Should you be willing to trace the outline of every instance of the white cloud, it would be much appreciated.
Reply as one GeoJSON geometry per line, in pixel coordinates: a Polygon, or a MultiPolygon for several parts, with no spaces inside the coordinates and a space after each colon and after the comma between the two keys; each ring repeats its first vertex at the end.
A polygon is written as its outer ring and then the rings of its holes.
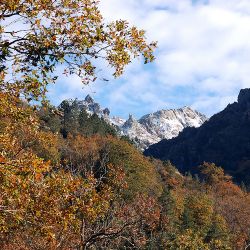
{"type": "MultiPolygon", "coordinates": [[[[100,7],[106,20],[127,19],[130,23],[145,29],[149,40],[158,40],[159,44],[156,54],[157,60],[150,66],[145,66],[140,62],[136,61],[128,67],[125,73],[119,80],[111,81],[106,85],[100,82],[91,86],[96,93],[96,97],[102,104],[110,107],[113,113],[125,115],[135,112],[137,116],[159,109],[190,105],[207,114],[212,114],[224,108],[230,102],[235,101],[240,88],[250,87],[250,0],[244,0],[177,0],[101,0],[100,7]]],[[[72,90],[68,88],[70,95],[77,93],[78,83],[75,78],[72,90]]]]}

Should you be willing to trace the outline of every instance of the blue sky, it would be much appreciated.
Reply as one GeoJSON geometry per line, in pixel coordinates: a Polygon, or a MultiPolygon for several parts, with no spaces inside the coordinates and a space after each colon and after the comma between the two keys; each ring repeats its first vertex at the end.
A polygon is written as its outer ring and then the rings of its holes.
{"type": "Polygon", "coordinates": [[[98,81],[88,86],[82,86],[81,81],[76,76],[67,78],[60,77],[56,85],[49,88],[49,96],[52,102],[56,105],[66,98],[74,98],[83,99],[88,93],[104,107],[110,107],[111,114],[127,118],[130,112],[138,118],[145,114],[162,109],[175,108],[185,106],[190,106],[209,116],[223,109],[229,103],[236,101],[239,90],[250,86],[250,0],[153,0],[101,0],[100,8],[107,22],[118,19],[127,19],[131,24],[147,30],[146,34],[149,41],[155,40],[159,42],[156,52],[156,61],[148,66],[138,59],[128,66],[123,76],[118,79],[112,79],[110,69],[104,66],[99,74],[103,77],[110,79],[109,82],[98,81]]]}

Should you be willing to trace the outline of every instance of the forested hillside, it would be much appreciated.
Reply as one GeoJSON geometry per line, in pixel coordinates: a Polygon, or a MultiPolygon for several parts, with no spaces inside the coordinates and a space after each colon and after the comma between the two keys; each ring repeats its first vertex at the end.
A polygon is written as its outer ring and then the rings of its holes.
{"type": "MultiPolygon", "coordinates": [[[[134,146],[115,136],[101,132],[87,134],[75,130],[71,122],[67,128],[60,114],[54,112],[47,115],[50,109],[43,107],[36,111],[22,101],[2,93],[1,98],[1,193],[1,249],[75,249],[79,247],[109,249],[127,248],[137,249],[242,249],[248,242],[250,222],[250,194],[231,182],[231,178],[224,174],[223,170],[212,164],[202,165],[203,180],[201,182],[198,177],[183,176],[168,162],[162,162],[144,157],[134,146]],[[59,131],[61,126],[68,131],[66,138],[64,131],[59,131]],[[49,124],[56,124],[56,119],[59,125],[57,129],[49,124]],[[7,108],[13,112],[6,113],[7,108]]],[[[79,121],[75,126],[79,126],[79,121]]]]}
{"type": "Polygon", "coordinates": [[[42,121],[43,127],[48,129],[54,132],[60,132],[64,138],[68,138],[67,137],[69,133],[74,135],[79,133],[85,136],[89,136],[97,133],[101,135],[116,135],[117,131],[115,127],[109,124],[101,117],[100,117],[95,113],[89,114],[84,108],[80,107],[77,100],[72,101],[64,100],[59,106],[58,108],[48,105],[39,108],[38,115],[42,121]]]}

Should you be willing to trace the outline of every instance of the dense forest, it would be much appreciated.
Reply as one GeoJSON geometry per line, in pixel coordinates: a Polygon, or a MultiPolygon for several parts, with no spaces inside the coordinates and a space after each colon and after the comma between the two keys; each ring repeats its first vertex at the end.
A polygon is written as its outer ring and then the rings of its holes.
{"type": "Polygon", "coordinates": [[[50,106],[34,108],[18,98],[1,93],[1,124],[1,156],[0,160],[1,168],[1,221],[1,249],[168,249],[244,249],[249,242],[250,214],[250,195],[245,189],[234,184],[229,176],[225,175],[223,169],[207,163],[200,165],[202,176],[181,175],[171,163],[147,158],[125,139],[116,136],[112,127],[96,116],[88,116],[84,111],[77,114],[65,104],[65,109],[58,110],[50,106]]]}
{"type": "Polygon", "coordinates": [[[181,175],[171,163],[145,157],[128,139],[117,136],[114,128],[95,115],[90,115],[84,110],[77,109],[73,103],[63,102],[58,109],[51,106],[46,98],[47,87],[56,80],[55,68],[59,65],[64,67],[67,74],[76,74],[83,79],[84,85],[96,79],[95,68],[92,59],[104,58],[114,70],[114,77],[119,76],[134,57],[142,56],[146,63],[152,61],[155,43],[148,44],[145,39],[145,32],[129,26],[125,20],[106,24],[103,20],[96,1],[84,0],[50,1],[46,0],[16,1],[8,0],[0,3],[0,47],[0,232],[0,249],[8,250],[25,249],[185,249],[215,250],[247,249],[250,243],[250,196],[244,186],[240,187],[233,183],[231,177],[225,174],[223,169],[211,163],[205,163],[200,166],[201,175],[181,175]],[[25,31],[10,31],[2,25],[2,21],[12,23],[16,20],[29,24],[25,31]],[[36,100],[36,106],[30,102],[36,100]]]}

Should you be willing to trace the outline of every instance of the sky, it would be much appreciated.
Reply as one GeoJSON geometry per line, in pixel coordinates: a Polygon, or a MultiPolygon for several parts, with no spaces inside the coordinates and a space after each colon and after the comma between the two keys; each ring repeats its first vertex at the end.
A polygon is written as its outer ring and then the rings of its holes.
{"type": "Polygon", "coordinates": [[[117,79],[112,78],[109,68],[103,67],[101,74],[110,80],[108,82],[100,80],[83,88],[81,81],[76,76],[65,78],[60,77],[57,83],[49,89],[49,97],[53,104],[57,105],[63,100],[69,98],[83,99],[88,93],[103,107],[108,107],[113,115],[127,118],[130,113],[138,118],[146,114],[162,109],[178,108],[185,106],[189,106],[209,116],[221,111],[230,103],[236,101],[240,89],[250,87],[250,0],[101,0],[100,9],[107,22],[122,19],[128,20],[130,24],[146,30],[147,41],[158,41],[158,47],[155,53],[156,59],[152,64],[144,65],[142,60],[136,59],[127,67],[123,76],[117,79]]]}

